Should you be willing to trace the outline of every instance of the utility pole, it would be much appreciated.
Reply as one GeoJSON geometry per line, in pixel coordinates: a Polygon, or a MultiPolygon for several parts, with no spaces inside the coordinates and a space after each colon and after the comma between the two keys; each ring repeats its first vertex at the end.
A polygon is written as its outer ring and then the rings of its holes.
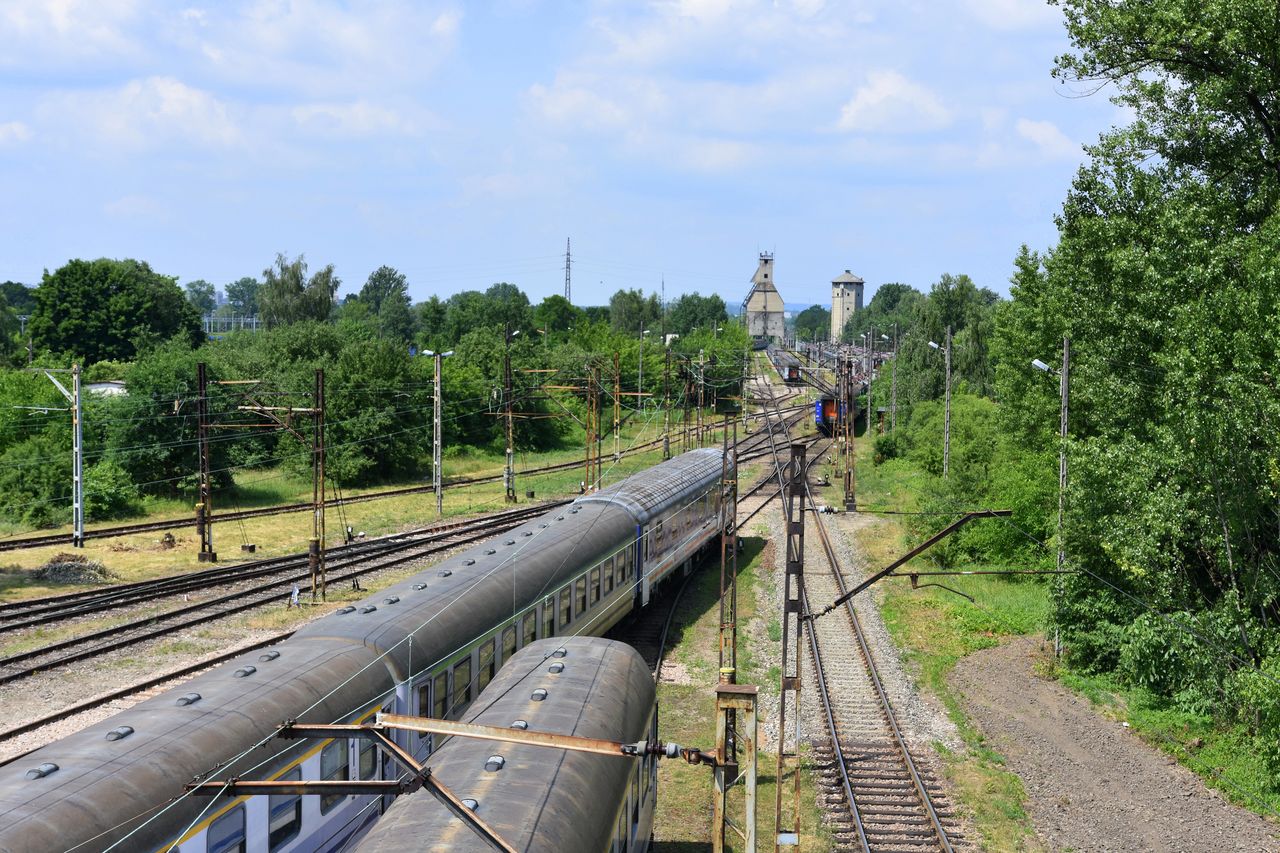
{"type": "MultiPolygon", "coordinates": [[[[39,368],[71,405],[69,410],[72,416],[73,491],[72,495],[73,523],[72,547],[84,547],[83,458],[83,444],[80,366],[74,363],[70,370],[65,369],[39,368]],[[54,374],[70,372],[73,378],[72,391],[68,391],[54,374]]],[[[20,407],[46,411],[50,410],[46,407],[20,407]]]]}
{"type": "Polygon", "coordinates": [[[894,326],[893,349],[893,367],[891,385],[891,411],[890,432],[896,434],[896,396],[897,374],[899,366],[898,357],[898,325],[895,321],[894,326]]]}
{"type": "Polygon", "coordinates": [[[566,238],[565,268],[565,299],[571,303],[571,261],[570,238],[566,238]]]}
{"type": "Polygon", "coordinates": [[[197,428],[199,467],[198,501],[196,505],[196,523],[200,544],[198,562],[216,562],[217,556],[213,546],[212,527],[211,469],[210,458],[207,367],[205,362],[198,362],[197,367],[197,428]]]}
{"type": "Polygon", "coordinates": [[[433,352],[429,350],[425,354],[433,357],[434,372],[433,377],[433,488],[435,497],[437,518],[442,517],[442,359],[453,355],[452,351],[442,352],[433,352]]]}
{"type": "Polygon", "coordinates": [[[587,494],[599,488],[598,480],[600,429],[600,406],[599,393],[600,373],[598,365],[592,364],[588,373],[587,404],[587,418],[585,426],[585,477],[583,483],[583,493],[587,494]]]}
{"type": "Polygon", "coordinates": [[[697,376],[698,389],[697,394],[697,447],[702,448],[704,441],[704,429],[703,414],[705,386],[705,351],[700,349],[697,376]]]}
{"type": "Polygon", "coordinates": [[[945,356],[945,370],[946,374],[945,395],[943,477],[947,479],[949,472],[949,460],[951,413],[951,350],[952,342],[951,327],[947,326],[946,331],[945,356]]]}
{"type": "Polygon", "coordinates": [[[786,555],[782,609],[782,628],[775,784],[775,852],[799,843],[801,790],[800,771],[800,712],[803,637],[806,603],[804,585],[804,559],[806,448],[801,444],[792,444],[784,492],[786,555]],[[785,776],[789,768],[794,786],[789,820],[784,819],[783,794],[785,776]],[[788,711],[794,716],[792,748],[787,749],[788,711]]]}
{"type": "Polygon", "coordinates": [[[518,329],[513,335],[509,323],[504,326],[504,398],[506,447],[504,477],[506,503],[517,503],[515,483],[514,460],[514,435],[512,375],[510,353],[510,343],[512,338],[519,334],[518,329]]]}
{"type": "Polygon", "coordinates": [[[325,554],[325,507],[324,492],[325,458],[326,451],[324,439],[325,425],[325,374],[322,368],[316,370],[313,400],[313,535],[310,543],[309,562],[312,584],[312,602],[318,593],[322,601],[326,600],[325,554]]]}
{"type": "Polygon", "coordinates": [[[846,357],[842,364],[842,375],[844,382],[844,411],[842,415],[842,424],[845,435],[844,453],[845,457],[844,475],[845,497],[845,511],[856,511],[856,476],[855,472],[856,460],[854,444],[856,429],[855,425],[856,415],[856,391],[853,372],[854,362],[853,357],[846,357]]]}
{"type": "Polygon", "coordinates": [[[620,354],[617,350],[613,352],[614,380],[613,403],[613,439],[614,443],[613,460],[616,464],[620,459],[621,446],[620,439],[620,398],[621,394],[620,379],[620,354]]]}
{"type": "Polygon", "coordinates": [[[666,345],[664,332],[664,345],[665,353],[663,383],[664,409],[663,448],[663,459],[668,461],[671,457],[670,434],[670,377],[671,357],[670,348],[666,345]]]}
{"type": "Polygon", "coordinates": [[[1060,396],[1061,400],[1060,419],[1059,489],[1057,525],[1058,550],[1057,557],[1057,569],[1064,570],[1065,555],[1062,540],[1065,492],[1067,485],[1067,458],[1066,454],[1068,433],[1070,346],[1069,337],[1063,337],[1063,361],[1060,373],[1060,396]]]}
{"type": "Polygon", "coordinates": [[[875,331],[873,323],[868,329],[867,346],[867,395],[868,399],[867,416],[867,427],[866,434],[873,440],[876,433],[874,425],[876,414],[872,393],[875,368],[874,358],[875,338],[875,331]]]}

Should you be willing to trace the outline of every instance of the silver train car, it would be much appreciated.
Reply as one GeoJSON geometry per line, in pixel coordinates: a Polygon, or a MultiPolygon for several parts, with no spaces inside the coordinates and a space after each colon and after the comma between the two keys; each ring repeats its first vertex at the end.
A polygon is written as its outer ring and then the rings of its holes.
{"type": "MultiPolygon", "coordinates": [[[[392,799],[375,795],[252,796],[233,799],[183,796],[184,785],[196,778],[369,780],[395,778],[399,771],[370,744],[356,741],[285,741],[272,736],[282,721],[359,723],[380,711],[458,719],[518,649],[544,638],[603,633],[634,609],[647,605],[653,588],[675,572],[688,571],[698,553],[719,537],[722,455],[716,448],[687,452],[459,554],[361,601],[314,621],[274,648],[243,656],[0,768],[0,853],[107,850],[188,853],[289,853],[337,850],[366,829],[392,799]]],[[[431,752],[432,738],[400,732],[396,742],[421,760],[431,752]]]]}
{"type": "MultiPolygon", "coordinates": [[[[621,758],[464,738],[451,738],[431,756],[432,778],[440,781],[469,806],[510,845],[523,853],[646,853],[650,845],[657,794],[657,759],[653,756],[621,758]]],[[[588,636],[536,642],[518,652],[480,696],[466,718],[468,722],[632,743],[657,739],[657,708],[653,678],[641,656],[627,644],[588,636]]],[[[354,850],[369,853],[488,853],[489,845],[425,791],[399,798],[354,850]]]]}

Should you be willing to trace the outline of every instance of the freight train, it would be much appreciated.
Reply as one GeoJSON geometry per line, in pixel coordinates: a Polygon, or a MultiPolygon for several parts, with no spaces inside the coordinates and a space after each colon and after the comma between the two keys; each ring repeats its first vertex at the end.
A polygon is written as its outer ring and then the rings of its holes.
{"type": "MultiPolygon", "coordinates": [[[[721,533],[722,467],[729,466],[717,449],[693,450],[553,511],[305,626],[279,645],[240,657],[0,768],[0,853],[60,850],[168,851],[172,853],[277,853],[340,849],[365,831],[392,798],[378,795],[253,796],[211,800],[184,794],[184,784],[195,778],[326,780],[394,778],[395,767],[367,740],[287,741],[275,737],[281,722],[359,723],[383,712],[459,719],[518,650],[540,639],[604,632],[633,610],[647,606],[656,585],[690,566],[721,533]]],[[[396,744],[420,760],[432,752],[432,737],[400,732],[396,744]]]]}

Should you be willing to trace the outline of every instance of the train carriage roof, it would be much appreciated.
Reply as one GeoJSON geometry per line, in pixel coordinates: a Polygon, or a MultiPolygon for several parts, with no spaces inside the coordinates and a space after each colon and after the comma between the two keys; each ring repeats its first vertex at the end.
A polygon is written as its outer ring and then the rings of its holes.
{"type": "Polygon", "coordinates": [[[690,501],[719,479],[722,472],[722,451],[714,448],[703,448],[684,453],[662,464],[637,473],[619,483],[578,499],[575,504],[605,503],[622,507],[634,516],[637,523],[643,524],[672,508],[690,501]]]}

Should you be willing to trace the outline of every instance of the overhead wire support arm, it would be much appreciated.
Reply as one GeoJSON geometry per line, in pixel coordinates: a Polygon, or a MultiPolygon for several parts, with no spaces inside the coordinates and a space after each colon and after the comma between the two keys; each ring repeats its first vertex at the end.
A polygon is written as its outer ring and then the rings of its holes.
{"type": "Polygon", "coordinates": [[[863,591],[886,577],[894,574],[897,569],[942,540],[946,538],[970,522],[980,518],[1007,517],[1012,515],[1012,510],[996,510],[986,509],[967,513],[932,536],[924,542],[909,551],[886,567],[867,578],[821,610],[806,614],[804,618],[813,621],[833,611],[863,591]]]}

